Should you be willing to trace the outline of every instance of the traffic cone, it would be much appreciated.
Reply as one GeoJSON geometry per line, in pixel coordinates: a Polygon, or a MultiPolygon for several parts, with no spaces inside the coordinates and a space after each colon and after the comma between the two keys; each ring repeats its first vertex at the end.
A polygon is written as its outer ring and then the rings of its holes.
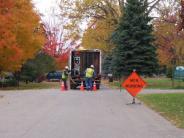
{"type": "Polygon", "coordinates": [[[84,86],[82,81],[81,83],[80,90],[83,91],[84,91],[84,86]]]}
{"type": "Polygon", "coordinates": [[[61,91],[64,91],[65,90],[64,83],[62,80],[61,85],[61,91]]]}
{"type": "Polygon", "coordinates": [[[96,91],[97,89],[95,81],[94,80],[93,87],[93,91],[96,91]]]}

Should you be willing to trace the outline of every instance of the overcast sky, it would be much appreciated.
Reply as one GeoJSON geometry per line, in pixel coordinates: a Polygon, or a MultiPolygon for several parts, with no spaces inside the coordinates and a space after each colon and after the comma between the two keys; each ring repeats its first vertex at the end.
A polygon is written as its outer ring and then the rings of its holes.
{"type": "Polygon", "coordinates": [[[58,6],[57,1],[59,0],[32,0],[35,5],[36,9],[42,14],[45,16],[49,16],[50,15],[52,10],[50,10],[54,8],[57,12],[58,9],[58,6]]]}

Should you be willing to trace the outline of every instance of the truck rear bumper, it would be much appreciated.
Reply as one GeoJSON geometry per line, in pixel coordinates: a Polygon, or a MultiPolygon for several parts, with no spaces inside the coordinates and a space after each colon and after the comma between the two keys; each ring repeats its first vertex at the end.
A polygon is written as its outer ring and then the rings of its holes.
{"type": "MultiPolygon", "coordinates": [[[[70,79],[70,88],[73,89],[77,89],[77,87],[80,87],[82,82],[83,82],[84,87],[86,87],[85,83],[85,79],[70,79]]],[[[97,79],[93,80],[93,84],[95,81],[97,89],[101,88],[100,87],[101,81],[102,80],[97,79]]]]}

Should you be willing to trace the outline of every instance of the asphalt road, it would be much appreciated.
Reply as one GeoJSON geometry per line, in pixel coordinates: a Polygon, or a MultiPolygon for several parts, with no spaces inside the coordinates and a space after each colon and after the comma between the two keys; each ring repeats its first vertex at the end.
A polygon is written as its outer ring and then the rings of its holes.
{"type": "Polygon", "coordinates": [[[88,91],[82,92],[78,90],[73,90],[61,92],[59,89],[36,90],[14,91],[3,92],[5,91],[0,91],[0,138],[184,138],[184,129],[179,129],[174,126],[168,121],[142,104],[137,104],[133,105],[129,104],[132,100],[129,94],[124,91],[114,90],[104,88],[96,92],[90,92],[88,91]]]}

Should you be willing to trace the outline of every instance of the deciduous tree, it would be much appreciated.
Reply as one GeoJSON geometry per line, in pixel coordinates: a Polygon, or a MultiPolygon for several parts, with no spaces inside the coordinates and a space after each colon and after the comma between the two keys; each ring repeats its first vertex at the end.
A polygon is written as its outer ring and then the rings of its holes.
{"type": "Polygon", "coordinates": [[[178,1],[170,0],[170,5],[167,4],[166,1],[162,1],[162,3],[160,3],[158,14],[159,14],[159,18],[157,18],[154,22],[154,33],[157,39],[156,40],[156,44],[158,48],[158,53],[160,64],[160,65],[164,65],[170,68],[174,65],[183,65],[184,63],[184,46],[183,48],[184,40],[184,32],[182,29],[182,25],[181,12],[179,6],[180,8],[180,2],[178,1]]]}
{"type": "Polygon", "coordinates": [[[14,18],[13,13],[15,4],[14,1],[8,0],[0,0],[0,38],[0,74],[2,70],[3,71],[14,71],[20,68],[20,62],[22,54],[22,50],[18,47],[18,44],[16,40],[16,36],[13,31],[14,25],[14,18]]]}
{"type": "Polygon", "coordinates": [[[45,42],[45,38],[42,26],[40,26],[40,18],[38,14],[33,8],[34,8],[32,2],[31,4],[31,0],[15,0],[14,15],[14,22],[15,26],[14,28],[14,32],[16,36],[16,40],[19,46],[22,50],[23,51],[22,62],[23,63],[28,59],[29,59],[33,58],[38,51],[42,48],[45,42]]]}
{"type": "MultiPolygon", "coordinates": [[[[68,33],[68,38],[72,39],[75,38],[79,39],[84,35],[81,35],[85,29],[83,23],[85,22],[89,23],[86,32],[91,32],[91,25],[95,25],[99,27],[94,30],[96,30],[99,28],[101,28],[102,30],[102,25],[99,24],[103,22],[103,24],[106,26],[103,26],[103,30],[109,23],[109,21],[111,26],[118,24],[119,17],[122,13],[123,6],[124,0],[86,0],[78,1],[78,0],[74,2],[71,0],[61,0],[60,9],[61,7],[61,19],[66,19],[65,31],[66,30],[68,30],[67,35],[68,33]],[[106,21],[107,23],[104,22],[106,21]]],[[[91,35],[88,37],[89,36],[85,34],[89,39],[91,35]]],[[[100,35],[99,33],[98,37],[100,35]]]]}
{"type": "Polygon", "coordinates": [[[96,22],[90,26],[89,27],[84,33],[82,40],[82,44],[85,48],[90,49],[101,49],[103,53],[109,53],[113,47],[111,43],[109,42],[109,38],[112,32],[114,31],[115,27],[115,26],[105,20],[101,20],[96,22]]]}
{"type": "Polygon", "coordinates": [[[23,63],[25,63],[27,59],[33,58],[38,50],[40,50],[44,43],[45,38],[41,27],[39,29],[39,23],[40,19],[38,15],[34,10],[30,0],[0,0],[0,20],[1,18],[0,27],[0,55],[1,53],[0,62],[0,71],[9,71],[14,72],[20,70],[21,67],[23,63]]]}

